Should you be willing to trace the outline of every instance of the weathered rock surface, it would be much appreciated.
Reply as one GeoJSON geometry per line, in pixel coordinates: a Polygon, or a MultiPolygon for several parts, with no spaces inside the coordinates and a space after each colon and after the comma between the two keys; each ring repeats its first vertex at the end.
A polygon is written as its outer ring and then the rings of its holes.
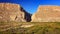
{"type": "Polygon", "coordinates": [[[24,18],[28,23],[29,21],[30,23],[31,19],[32,14],[29,13],[24,10],[23,10],[22,6],[20,10],[25,13],[24,18]]]}
{"type": "MultiPolygon", "coordinates": [[[[28,12],[26,12],[25,14],[25,12],[24,8],[23,10],[21,6],[17,4],[7,3],[0,3],[0,21],[15,21],[20,22],[24,22],[28,21],[24,18],[28,18],[24,15],[28,12]]],[[[28,13],[29,15],[30,17],[30,14],[28,13]]]]}
{"type": "Polygon", "coordinates": [[[32,22],[60,22],[60,6],[49,6],[45,5],[47,6],[42,5],[44,6],[39,6],[37,12],[36,13],[32,15],[32,22]]]}

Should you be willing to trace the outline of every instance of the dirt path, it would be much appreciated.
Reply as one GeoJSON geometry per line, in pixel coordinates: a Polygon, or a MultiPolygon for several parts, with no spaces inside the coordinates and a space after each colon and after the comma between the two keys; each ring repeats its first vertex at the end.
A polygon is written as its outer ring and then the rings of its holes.
{"type": "Polygon", "coordinates": [[[25,24],[20,27],[22,27],[26,28],[34,26],[33,24],[25,24]]]}

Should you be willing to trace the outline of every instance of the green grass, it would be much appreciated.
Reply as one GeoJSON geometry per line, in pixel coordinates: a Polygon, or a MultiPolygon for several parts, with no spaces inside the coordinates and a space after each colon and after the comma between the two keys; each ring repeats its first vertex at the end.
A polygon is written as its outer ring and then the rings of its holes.
{"type": "Polygon", "coordinates": [[[0,28],[0,34],[60,34],[60,22],[0,22],[0,26],[4,26],[4,27],[1,27],[5,29],[10,28],[10,29],[7,30],[6,31],[1,31],[1,30],[4,30],[0,28]],[[34,26],[31,27],[25,28],[24,27],[20,27],[21,25],[24,25],[24,24],[34,24],[34,26]],[[8,25],[8,27],[7,26],[5,27],[5,25],[8,25]],[[13,25],[11,26],[11,24],[13,25]],[[10,27],[12,27],[11,29],[10,27]],[[16,24],[17,24],[17,25],[16,24]],[[4,27],[5,27],[5,28],[4,27]],[[16,28],[15,27],[16,27],[16,28]]]}

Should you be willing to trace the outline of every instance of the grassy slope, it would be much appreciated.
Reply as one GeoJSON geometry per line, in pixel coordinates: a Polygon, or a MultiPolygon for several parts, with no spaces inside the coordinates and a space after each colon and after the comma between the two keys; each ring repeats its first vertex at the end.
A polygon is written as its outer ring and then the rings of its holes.
{"type": "Polygon", "coordinates": [[[60,34],[60,23],[58,22],[29,22],[25,23],[19,22],[21,23],[13,22],[7,22],[9,23],[2,22],[1,24],[0,22],[0,26],[2,26],[4,27],[0,27],[0,34],[60,34]],[[25,24],[34,24],[34,26],[26,28],[22,27],[19,26],[24,25],[25,24]],[[4,26],[7,25],[9,26],[4,26]],[[9,28],[10,28],[10,29],[9,30],[9,28]]]}

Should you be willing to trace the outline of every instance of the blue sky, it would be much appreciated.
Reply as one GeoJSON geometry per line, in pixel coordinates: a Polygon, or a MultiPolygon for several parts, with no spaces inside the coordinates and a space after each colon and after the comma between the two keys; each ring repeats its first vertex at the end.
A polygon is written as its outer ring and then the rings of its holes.
{"type": "Polygon", "coordinates": [[[15,3],[19,4],[28,12],[32,14],[36,12],[38,8],[39,5],[56,5],[60,6],[60,0],[0,0],[0,2],[4,2],[15,3]]]}

